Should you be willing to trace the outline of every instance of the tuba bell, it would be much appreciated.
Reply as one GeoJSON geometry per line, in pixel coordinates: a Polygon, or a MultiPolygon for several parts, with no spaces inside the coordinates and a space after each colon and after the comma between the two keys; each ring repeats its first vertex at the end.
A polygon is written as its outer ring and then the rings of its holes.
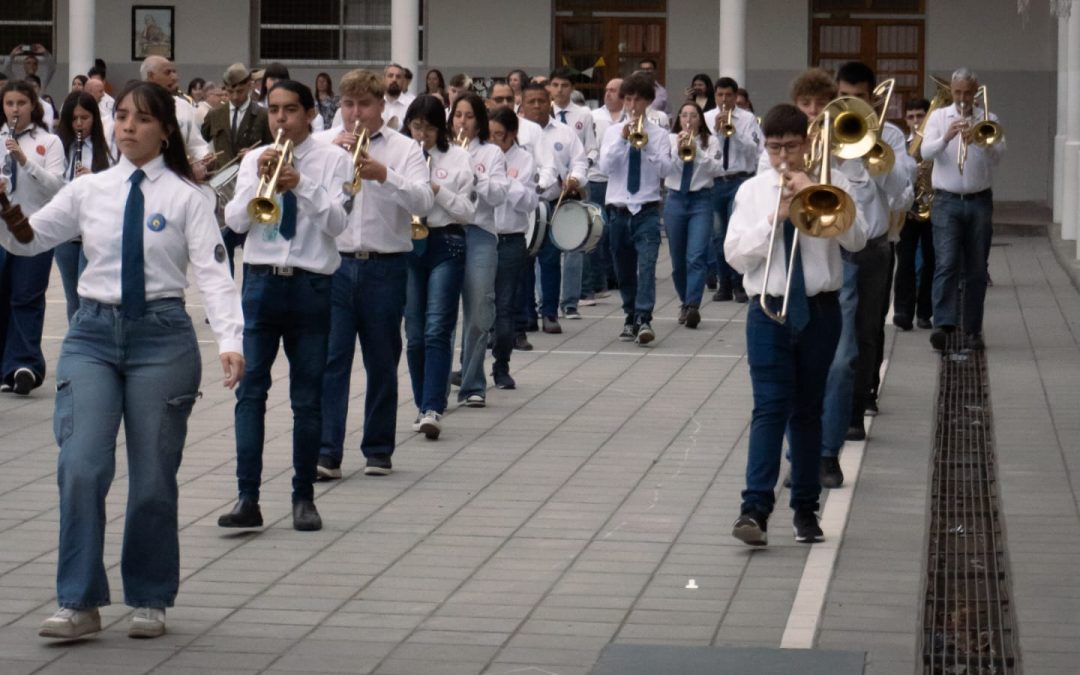
{"type": "Polygon", "coordinates": [[[276,198],[280,176],[283,167],[292,161],[293,149],[293,142],[289,140],[282,141],[284,129],[279,129],[272,148],[280,153],[272,173],[264,173],[259,182],[255,197],[249,201],[247,209],[250,218],[254,223],[267,224],[280,220],[281,211],[276,198]]]}

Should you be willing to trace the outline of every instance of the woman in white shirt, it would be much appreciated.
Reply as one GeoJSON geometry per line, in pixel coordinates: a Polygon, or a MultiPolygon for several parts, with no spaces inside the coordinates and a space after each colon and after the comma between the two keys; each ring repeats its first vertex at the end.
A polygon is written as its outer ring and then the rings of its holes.
{"type": "Polygon", "coordinates": [[[679,322],[692,329],[697,327],[701,319],[699,310],[708,274],[707,258],[708,248],[713,232],[713,216],[711,196],[714,179],[721,169],[719,143],[703,123],[704,114],[695,102],[686,102],[679,108],[670,142],[674,166],[664,180],[668,191],[664,209],[664,220],[672,265],[672,278],[681,303],[679,322]],[[693,153],[693,158],[688,161],[682,156],[682,152],[693,153]]]}
{"type": "MultiPolygon", "coordinates": [[[[4,122],[0,135],[0,188],[12,203],[19,206],[23,214],[30,216],[47,203],[63,185],[64,155],[60,139],[47,131],[38,97],[30,84],[20,81],[7,83],[0,91],[3,106],[4,122]]],[[[52,265],[52,251],[44,248],[37,256],[24,258],[0,254],[0,278],[10,280],[0,286],[0,390],[25,395],[42,384],[46,371],[46,365],[41,345],[45,308],[45,296],[52,265]]]]}
{"type": "MultiPolygon", "coordinates": [[[[82,176],[103,171],[112,164],[105,135],[99,107],[91,95],[81,92],[72,92],[65,100],[56,132],[62,143],[66,159],[65,180],[71,182],[82,176]]],[[[82,250],[81,237],[61,244],[55,248],[54,253],[65,294],[69,324],[79,305],[77,289],[78,278],[86,263],[82,250]]]]}
{"type": "Polygon", "coordinates": [[[452,116],[452,134],[463,134],[474,175],[473,198],[476,208],[475,215],[466,229],[466,269],[462,292],[463,319],[462,324],[463,342],[461,363],[462,367],[458,401],[469,407],[485,407],[486,385],[484,360],[491,329],[495,320],[495,280],[498,263],[498,241],[495,211],[506,198],[509,185],[504,154],[500,148],[489,142],[489,124],[487,111],[481,98],[472,92],[460,95],[455,104],[452,116]]]}
{"type": "Polygon", "coordinates": [[[121,564],[125,603],[136,608],[128,630],[131,637],[156,637],[165,633],[165,608],[173,605],[179,581],[176,479],[191,409],[199,395],[202,356],[183,299],[190,264],[218,342],[225,387],[234,387],[244,369],[240,296],[228,272],[225,252],[211,206],[194,183],[170,93],[155,83],[133,82],[116,98],[116,136],[123,156],[114,167],[68,184],[50,203],[30,217],[33,240],[19,244],[7,229],[0,230],[0,244],[16,255],[33,255],[81,235],[88,264],[79,281],[80,307],[63,342],[57,368],[54,429],[59,445],[60,535],[57,580],[58,611],[40,626],[41,637],[71,639],[101,630],[98,608],[111,602],[104,563],[105,499],[114,475],[116,438],[122,420],[125,426],[129,485],[121,564]]]}
{"type": "Polygon", "coordinates": [[[473,198],[473,173],[468,152],[449,142],[444,108],[437,98],[427,95],[417,98],[408,108],[403,126],[413,138],[421,143],[430,160],[432,188],[436,203],[426,218],[428,237],[420,241],[410,258],[405,316],[406,353],[418,415],[412,427],[432,441],[441,433],[441,419],[447,404],[447,394],[453,351],[452,337],[465,273],[466,249],[465,226],[475,217],[475,202],[473,198]]]}

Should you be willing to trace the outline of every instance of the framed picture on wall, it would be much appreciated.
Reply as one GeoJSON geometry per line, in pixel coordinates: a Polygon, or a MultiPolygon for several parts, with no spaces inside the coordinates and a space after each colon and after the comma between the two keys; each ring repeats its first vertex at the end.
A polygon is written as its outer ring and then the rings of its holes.
{"type": "Polygon", "coordinates": [[[149,56],[161,56],[171,60],[175,59],[174,6],[153,6],[137,5],[132,7],[132,22],[131,55],[132,60],[140,61],[149,56]]]}

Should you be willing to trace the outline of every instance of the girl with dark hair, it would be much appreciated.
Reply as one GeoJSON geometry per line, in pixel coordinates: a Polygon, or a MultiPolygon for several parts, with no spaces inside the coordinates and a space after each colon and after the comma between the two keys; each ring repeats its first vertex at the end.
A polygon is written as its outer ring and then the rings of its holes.
{"type": "MultiPolygon", "coordinates": [[[[64,174],[67,182],[71,182],[80,176],[103,171],[113,164],[105,138],[99,107],[92,95],[81,92],[72,92],[65,101],[60,116],[57,133],[62,143],[67,161],[67,167],[64,174]]],[[[70,322],[79,305],[77,286],[78,278],[86,264],[82,249],[81,237],[57,246],[54,252],[65,294],[68,321],[70,322]]]]}
{"type": "Polygon", "coordinates": [[[267,102],[269,92],[277,82],[290,79],[290,74],[288,69],[285,65],[275,62],[270,64],[264,69],[260,83],[259,93],[260,99],[259,104],[266,108],[268,104],[267,102]]]}
{"type": "MultiPolygon", "coordinates": [[[[0,129],[0,190],[29,217],[44,206],[63,185],[64,153],[60,138],[47,132],[43,119],[43,111],[33,87],[23,80],[6,83],[0,91],[4,121],[0,129]]],[[[32,257],[9,256],[0,252],[0,391],[13,391],[24,396],[42,384],[46,371],[46,363],[40,346],[45,310],[45,292],[48,286],[53,256],[51,247],[32,257]]]]}
{"type": "Polygon", "coordinates": [[[125,603],[136,608],[127,635],[147,639],[165,633],[165,608],[173,605],[179,584],[178,488],[176,479],[186,435],[187,420],[200,391],[202,355],[183,299],[191,266],[218,343],[226,388],[234,386],[243,372],[241,307],[239,294],[230,277],[218,227],[209,201],[191,179],[171,93],[154,83],[134,81],[117,96],[115,122],[121,157],[115,166],[69,183],[44,207],[29,217],[34,239],[19,244],[6,228],[0,228],[0,245],[18,255],[33,255],[81,235],[88,264],[79,281],[80,305],[62,345],[57,370],[54,427],[59,445],[60,530],[57,578],[58,611],[40,625],[41,637],[70,639],[101,631],[99,608],[111,602],[103,556],[105,540],[105,499],[115,472],[116,438],[122,421],[125,429],[129,486],[121,565],[125,603]]]}
{"type": "Polygon", "coordinates": [[[441,431],[441,419],[447,404],[447,392],[453,352],[453,332],[457,319],[457,310],[465,274],[466,252],[466,225],[475,219],[476,205],[472,198],[474,177],[468,152],[449,142],[444,108],[436,97],[425,95],[417,98],[407,109],[403,127],[421,146],[430,159],[431,181],[435,204],[426,221],[429,233],[410,257],[405,318],[406,352],[414,397],[419,412],[412,428],[432,440],[437,439],[441,431]]]}
{"type": "Polygon", "coordinates": [[[72,79],[70,92],[81,92],[88,79],[86,75],[80,75],[77,75],[72,79]]]}
{"type": "Polygon", "coordinates": [[[704,113],[696,103],[687,100],[679,109],[670,138],[673,166],[665,179],[668,194],[664,207],[664,221],[668,236],[668,244],[672,265],[672,279],[681,302],[679,322],[692,329],[697,327],[701,319],[699,311],[708,273],[707,255],[713,227],[712,202],[711,194],[714,179],[721,170],[719,142],[704,125],[704,113]]]}
{"type": "Polygon", "coordinates": [[[340,103],[340,97],[335,95],[333,88],[333,83],[329,74],[325,72],[319,72],[316,77],[314,93],[319,114],[322,120],[324,129],[330,129],[333,125],[334,118],[340,103]]]}
{"type": "Polygon", "coordinates": [[[498,264],[498,232],[495,213],[497,207],[505,201],[509,185],[504,154],[498,147],[487,142],[489,138],[488,113],[482,99],[472,92],[460,95],[453,109],[452,122],[455,137],[461,137],[469,154],[473,172],[476,214],[466,229],[466,269],[462,293],[463,318],[462,329],[463,346],[461,362],[462,370],[458,400],[470,407],[484,407],[486,396],[486,379],[484,361],[489,335],[495,319],[495,280],[498,264]]]}
{"type": "Polygon", "coordinates": [[[436,94],[442,97],[445,102],[446,99],[446,84],[445,79],[441,71],[437,69],[431,69],[427,71],[425,79],[425,94],[436,94]]]}
{"type": "Polygon", "coordinates": [[[699,73],[692,78],[691,86],[686,90],[686,99],[695,103],[701,108],[704,113],[716,107],[714,96],[714,88],[712,80],[707,74],[699,73]]]}

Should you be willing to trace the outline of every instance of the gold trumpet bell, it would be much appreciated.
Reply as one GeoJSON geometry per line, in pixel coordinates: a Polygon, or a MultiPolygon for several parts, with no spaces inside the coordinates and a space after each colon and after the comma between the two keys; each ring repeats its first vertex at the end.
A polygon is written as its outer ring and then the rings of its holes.
{"type": "Polygon", "coordinates": [[[853,159],[861,157],[869,151],[877,140],[876,132],[877,114],[873,107],[860,99],[852,97],[839,97],[828,104],[825,111],[830,113],[832,118],[832,154],[843,159],[853,159]]]}
{"type": "Polygon", "coordinates": [[[973,129],[972,144],[982,147],[992,146],[1000,141],[1004,136],[1003,128],[1000,124],[991,120],[985,120],[976,124],[973,129]]]}
{"type": "Polygon", "coordinates": [[[883,141],[878,140],[867,154],[866,159],[868,173],[872,176],[880,176],[889,173],[892,169],[895,163],[895,153],[891,146],[883,141]]]}
{"type": "Polygon", "coordinates": [[[265,225],[276,222],[280,217],[280,208],[277,203],[276,200],[264,197],[257,197],[249,201],[247,209],[249,216],[252,221],[265,225]]]}
{"type": "Polygon", "coordinates": [[[805,188],[794,196],[790,205],[789,216],[794,226],[803,233],[813,237],[830,238],[845,233],[855,222],[856,210],[852,198],[843,190],[831,185],[818,184],[805,188]]]}

